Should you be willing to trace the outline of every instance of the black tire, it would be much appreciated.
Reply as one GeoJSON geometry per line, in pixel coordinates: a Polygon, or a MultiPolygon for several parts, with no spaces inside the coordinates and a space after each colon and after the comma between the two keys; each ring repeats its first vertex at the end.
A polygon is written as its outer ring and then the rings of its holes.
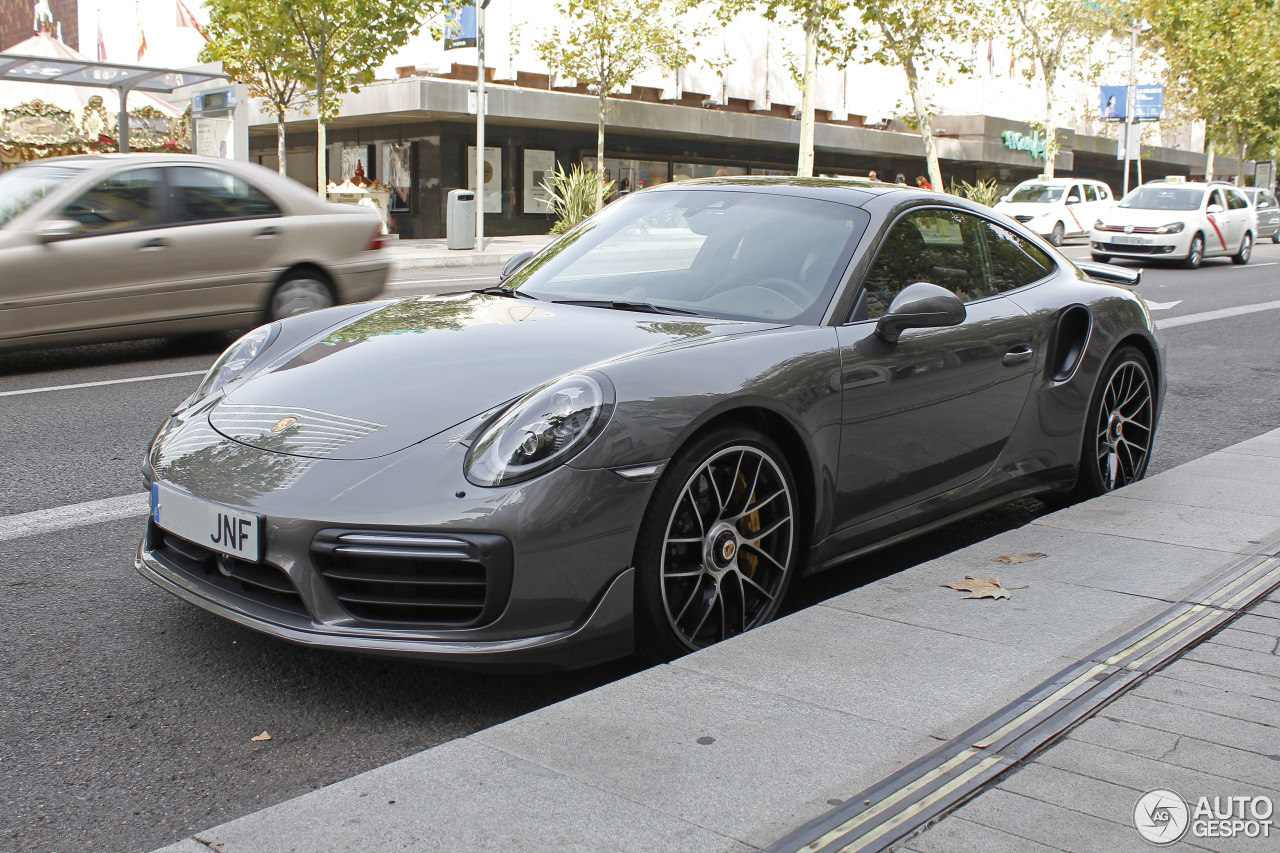
{"type": "Polygon", "coordinates": [[[268,299],[264,314],[268,322],[333,306],[337,302],[332,285],[322,273],[303,270],[298,270],[286,274],[275,287],[268,299]]]}
{"type": "Polygon", "coordinates": [[[1280,244],[1280,231],[1278,231],[1270,237],[1274,244],[1280,244]]]}
{"type": "Polygon", "coordinates": [[[766,623],[775,616],[793,577],[800,571],[801,538],[797,514],[800,504],[793,475],[782,451],[769,436],[744,426],[719,428],[694,440],[673,457],[655,488],[642,522],[634,556],[636,653],[650,662],[664,662],[766,623]],[[753,541],[748,536],[766,531],[753,541]]]}
{"type": "Polygon", "coordinates": [[[1204,239],[1202,235],[1198,233],[1193,236],[1188,255],[1181,264],[1188,269],[1197,269],[1201,266],[1204,256],[1204,239]]]}
{"type": "Polygon", "coordinates": [[[1049,241],[1053,246],[1058,247],[1063,245],[1065,238],[1065,229],[1062,222],[1057,222],[1053,228],[1049,237],[1049,241]]]}
{"type": "Polygon", "coordinates": [[[1093,253],[1092,258],[1093,261],[1099,263],[1110,263],[1110,256],[1105,254],[1093,253]]]}
{"type": "Polygon", "coordinates": [[[1243,265],[1248,264],[1251,257],[1253,241],[1252,234],[1247,231],[1242,239],[1240,249],[1236,254],[1232,256],[1232,263],[1239,265],[1243,265]]]}
{"type": "Polygon", "coordinates": [[[1136,347],[1127,344],[1116,350],[1107,360],[1095,386],[1085,424],[1079,472],[1073,497],[1078,500],[1096,497],[1142,479],[1148,467],[1155,426],[1155,388],[1151,366],[1146,356],[1136,347]]]}

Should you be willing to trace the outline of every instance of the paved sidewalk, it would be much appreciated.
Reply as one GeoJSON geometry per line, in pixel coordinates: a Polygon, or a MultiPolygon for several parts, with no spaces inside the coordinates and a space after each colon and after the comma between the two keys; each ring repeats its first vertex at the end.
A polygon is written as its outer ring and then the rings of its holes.
{"type": "Polygon", "coordinates": [[[394,259],[396,269],[407,270],[502,265],[515,256],[525,251],[538,251],[556,238],[549,235],[530,235],[526,236],[503,236],[486,238],[484,250],[448,250],[446,239],[395,239],[386,241],[385,251],[394,259]]]}
{"type": "MultiPolygon", "coordinates": [[[[206,831],[166,849],[166,853],[386,850],[749,850],[767,847],[813,819],[856,803],[853,798],[994,722],[1074,667],[1087,667],[1172,612],[1234,619],[1253,595],[1280,581],[1273,555],[1280,544],[1280,434],[1278,430],[855,590],[706,650],[206,831]],[[966,576],[997,577],[1014,592],[1009,600],[969,600],[939,584],[966,576]],[[1204,605],[1203,590],[1243,564],[1256,573],[1204,605]],[[998,556],[1045,553],[1047,557],[1005,566],[998,556]]],[[[1268,601],[1155,676],[1097,663],[1093,669],[1138,685],[1028,764],[899,847],[919,851],[1145,850],[1131,821],[1137,792],[1165,786],[1191,796],[1263,795],[1276,788],[1280,734],[1273,639],[1280,608],[1268,601]]],[[[1263,842],[1232,839],[1210,849],[1254,850],[1263,842]]],[[[1019,756],[984,760],[993,777],[1019,756]]]]}

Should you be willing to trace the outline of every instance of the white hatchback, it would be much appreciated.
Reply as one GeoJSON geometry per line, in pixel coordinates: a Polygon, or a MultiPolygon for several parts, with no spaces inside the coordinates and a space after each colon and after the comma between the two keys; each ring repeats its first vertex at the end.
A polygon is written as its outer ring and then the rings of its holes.
{"type": "Polygon", "coordinates": [[[1112,257],[1178,260],[1191,269],[1198,268],[1205,257],[1230,256],[1236,264],[1248,264],[1257,230],[1256,215],[1243,193],[1231,186],[1217,183],[1153,181],[1131,190],[1115,209],[1098,217],[1089,237],[1094,261],[1105,262],[1112,257]]]}
{"type": "Polygon", "coordinates": [[[1022,182],[996,204],[995,209],[1015,219],[1056,246],[1060,246],[1065,238],[1087,235],[1092,224],[1103,212],[1112,208],[1115,203],[1109,186],[1101,181],[1071,178],[1035,179],[1022,182]]]}

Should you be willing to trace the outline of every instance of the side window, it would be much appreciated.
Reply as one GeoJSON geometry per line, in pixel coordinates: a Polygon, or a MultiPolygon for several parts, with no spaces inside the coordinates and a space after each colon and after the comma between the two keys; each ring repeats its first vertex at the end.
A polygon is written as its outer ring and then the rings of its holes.
{"type": "Polygon", "coordinates": [[[1083,189],[1085,193],[1085,202],[1095,202],[1099,200],[1097,188],[1093,185],[1083,185],[1083,189]]]}
{"type": "Polygon", "coordinates": [[[907,286],[916,282],[927,282],[947,288],[966,301],[991,295],[982,264],[980,221],[969,215],[955,210],[927,209],[905,214],[890,230],[879,250],[876,260],[864,280],[869,318],[874,319],[884,315],[895,297],[907,286]]]}
{"type": "Polygon", "coordinates": [[[158,203],[160,172],[154,168],[134,170],[115,175],[99,183],[63,209],[62,216],[80,223],[84,234],[103,234],[159,226],[162,220],[158,203]]]}
{"type": "Polygon", "coordinates": [[[1262,200],[1268,203],[1273,209],[1277,204],[1276,199],[1270,192],[1263,190],[1260,195],[1262,200]]]}
{"type": "Polygon", "coordinates": [[[169,192],[176,222],[190,223],[281,215],[278,206],[261,191],[234,175],[210,168],[184,166],[169,169],[169,192]]]}
{"type": "Polygon", "coordinates": [[[1219,190],[1215,190],[1211,193],[1207,206],[1217,204],[1225,210],[1226,206],[1222,198],[1222,194],[1219,190]]]}
{"type": "Polygon", "coordinates": [[[1245,197],[1240,193],[1232,190],[1226,192],[1229,208],[1234,210],[1248,208],[1248,203],[1245,197]]]}
{"type": "Polygon", "coordinates": [[[1048,255],[1033,244],[994,223],[985,223],[987,242],[991,264],[992,293],[1001,293],[1031,284],[1044,278],[1055,270],[1055,265],[1048,255]]]}

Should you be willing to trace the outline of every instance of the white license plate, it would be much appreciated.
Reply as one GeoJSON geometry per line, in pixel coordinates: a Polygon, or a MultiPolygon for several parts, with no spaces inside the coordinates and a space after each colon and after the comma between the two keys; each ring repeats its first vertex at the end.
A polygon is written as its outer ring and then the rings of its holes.
{"type": "Polygon", "coordinates": [[[201,499],[158,482],[152,486],[151,503],[152,517],[157,525],[167,531],[210,550],[249,561],[258,562],[261,558],[261,528],[264,517],[201,499]]]}
{"type": "Polygon", "coordinates": [[[1150,239],[1141,237],[1124,235],[1116,235],[1112,238],[1114,243],[1122,245],[1146,245],[1150,243],[1150,239]]]}

